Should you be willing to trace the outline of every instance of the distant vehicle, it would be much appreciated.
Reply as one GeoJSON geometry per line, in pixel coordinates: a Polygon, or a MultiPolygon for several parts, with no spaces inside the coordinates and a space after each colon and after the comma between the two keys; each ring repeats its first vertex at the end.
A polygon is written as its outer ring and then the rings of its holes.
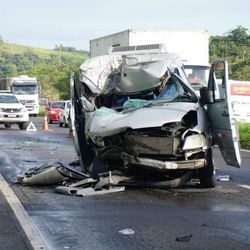
{"type": "Polygon", "coordinates": [[[59,120],[59,115],[60,111],[64,108],[64,102],[63,100],[59,100],[57,101],[50,101],[47,107],[46,107],[48,119],[49,124],[50,123],[57,122],[58,124],[59,120]]]}
{"type": "Polygon", "coordinates": [[[29,115],[27,110],[25,106],[22,104],[20,102],[15,95],[6,93],[0,93],[0,124],[4,124],[5,128],[10,128],[12,124],[17,124],[21,130],[26,129],[28,124],[29,119],[29,115]]]}
{"type": "Polygon", "coordinates": [[[62,109],[61,110],[59,114],[59,126],[62,127],[62,126],[67,127],[69,126],[70,110],[71,104],[69,100],[68,100],[64,102],[64,108],[62,109]]]}
{"type": "Polygon", "coordinates": [[[26,75],[21,75],[21,76],[6,78],[0,79],[0,91],[10,92],[16,95],[16,96],[20,101],[27,109],[30,115],[38,116],[39,112],[39,88],[36,77],[30,77],[26,75]]]}
{"type": "Polygon", "coordinates": [[[150,53],[135,51],[131,47],[119,48],[124,54],[113,54],[89,58],[80,67],[79,79],[75,76],[71,75],[71,95],[72,105],[70,113],[75,145],[83,171],[91,174],[95,178],[109,171],[117,170],[133,177],[140,175],[139,185],[162,187],[175,187],[188,181],[191,175],[199,178],[202,187],[215,187],[215,169],[213,164],[212,147],[215,142],[218,146],[226,163],[231,166],[240,167],[241,163],[239,136],[236,121],[233,117],[229,94],[230,84],[228,77],[228,65],[225,60],[212,63],[209,76],[208,86],[200,88],[200,96],[198,96],[190,85],[183,68],[183,62],[177,54],[171,53],[150,53]],[[154,179],[156,175],[161,178],[154,179]]]}

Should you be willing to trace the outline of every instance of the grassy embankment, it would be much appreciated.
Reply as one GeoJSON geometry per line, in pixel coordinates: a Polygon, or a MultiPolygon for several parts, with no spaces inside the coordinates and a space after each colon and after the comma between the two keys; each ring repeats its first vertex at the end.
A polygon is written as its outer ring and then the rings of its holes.
{"type": "Polygon", "coordinates": [[[88,57],[87,52],[77,50],[73,52],[67,51],[62,51],[67,48],[62,47],[61,51],[38,48],[15,44],[0,42],[0,78],[2,78],[20,75],[27,75],[36,77],[41,88],[40,97],[44,97],[50,100],[61,99],[69,99],[69,78],[72,71],[78,72],[80,64],[88,57]]]}
{"type": "Polygon", "coordinates": [[[250,149],[250,123],[239,123],[239,127],[240,137],[241,148],[246,149],[250,149]]]}

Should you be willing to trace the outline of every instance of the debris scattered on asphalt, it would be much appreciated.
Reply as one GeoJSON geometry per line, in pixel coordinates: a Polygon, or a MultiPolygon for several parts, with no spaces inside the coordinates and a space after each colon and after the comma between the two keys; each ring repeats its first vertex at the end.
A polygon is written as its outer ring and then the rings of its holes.
{"type": "Polygon", "coordinates": [[[122,186],[117,186],[119,182],[129,180],[129,177],[116,175],[112,175],[111,171],[100,176],[99,179],[94,179],[89,176],[70,167],[65,166],[60,162],[55,161],[35,167],[29,169],[22,173],[18,175],[16,179],[18,183],[25,185],[35,186],[36,185],[40,186],[61,184],[62,185],[55,188],[55,192],[68,195],[85,196],[99,195],[104,194],[124,191],[126,187],[122,186]]]}
{"type": "Polygon", "coordinates": [[[79,161],[72,162],[70,167],[66,166],[60,161],[54,161],[35,167],[29,169],[20,174],[16,178],[16,182],[25,185],[34,186],[59,185],[55,188],[55,192],[61,194],[79,196],[85,197],[86,196],[99,195],[125,191],[125,186],[140,187],[162,188],[177,187],[191,179],[193,173],[192,171],[188,171],[179,176],[174,179],[169,178],[168,176],[159,178],[151,178],[145,177],[133,175],[116,170],[100,173],[99,173],[97,177],[93,177],[78,170],[80,166],[78,165],[79,161]]]}
{"type": "Polygon", "coordinates": [[[25,160],[25,162],[38,162],[35,160],[25,160]]]}
{"type": "Polygon", "coordinates": [[[188,235],[179,237],[176,238],[176,241],[181,242],[189,242],[191,240],[192,234],[188,235]]]}
{"type": "Polygon", "coordinates": [[[217,175],[216,178],[217,181],[230,181],[230,176],[228,175],[217,175]]]}
{"type": "Polygon", "coordinates": [[[117,231],[121,234],[126,235],[130,235],[135,234],[135,231],[132,229],[127,228],[119,231],[117,231]]]}
{"type": "Polygon", "coordinates": [[[124,191],[125,189],[125,187],[124,186],[118,187],[110,187],[106,189],[106,188],[87,187],[83,188],[77,188],[61,186],[59,186],[55,188],[55,192],[58,193],[66,194],[71,195],[81,196],[83,197],[97,195],[101,195],[111,193],[124,191]]]}
{"type": "Polygon", "coordinates": [[[97,180],[89,177],[76,183],[73,183],[67,186],[59,186],[55,188],[55,192],[58,193],[70,195],[83,196],[83,197],[88,196],[105,194],[124,191],[126,187],[122,186],[114,186],[119,184],[119,182],[124,181],[129,179],[130,178],[124,176],[112,175],[112,171],[109,171],[107,176],[102,176],[97,180]]]}
{"type": "Polygon", "coordinates": [[[59,183],[67,180],[72,178],[75,179],[80,179],[87,178],[88,176],[82,173],[71,168],[65,166],[60,162],[50,162],[50,163],[39,165],[41,166],[31,168],[24,172],[18,175],[16,179],[18,184],[19,183],[26,185],[51,185],[59,183]]]}

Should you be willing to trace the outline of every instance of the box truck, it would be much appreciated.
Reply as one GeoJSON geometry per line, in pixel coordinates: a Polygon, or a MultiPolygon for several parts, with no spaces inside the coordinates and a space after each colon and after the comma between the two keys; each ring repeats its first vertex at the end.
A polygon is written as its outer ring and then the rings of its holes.
{"type": "Polygon", "coordinates": [[[208,31],[204,30],[177,30],[155,29],[128,29],[128,30],[98,38],[90,40],[90,53],[91,57],[108,54],[111,48],[129,46],[161,44],[165,45],[167,51],[179,54],[184,64],[185,71],[188,77],[189,82],[191,83],[194,89],[198,89],[203,86],[207,85],[209,68],[210,68],[209,61],[209,38],[208,31]]]}

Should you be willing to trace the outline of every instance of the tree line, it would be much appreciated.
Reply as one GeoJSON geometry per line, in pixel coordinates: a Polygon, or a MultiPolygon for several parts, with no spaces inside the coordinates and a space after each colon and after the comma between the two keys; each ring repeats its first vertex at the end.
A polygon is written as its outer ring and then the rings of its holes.
{"type": "Polygon", "coordinates": [[[250,36],[248,31],[249,30],[239,25],[238,27],[230,31],[224,36],[211,36],[210,39],[209,44],[210,62],[219,59],[227,59],[229,66],[229,78],[237,80],[250,80],[250,36]]]}

